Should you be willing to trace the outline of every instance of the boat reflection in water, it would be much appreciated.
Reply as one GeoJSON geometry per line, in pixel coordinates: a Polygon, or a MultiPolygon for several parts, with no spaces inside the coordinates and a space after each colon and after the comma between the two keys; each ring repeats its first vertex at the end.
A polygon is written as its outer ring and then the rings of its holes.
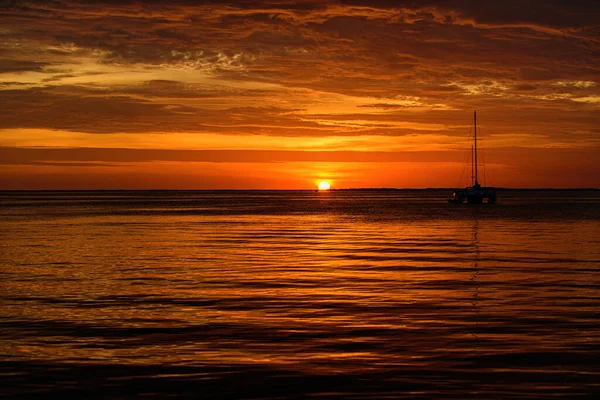
{"type": "Polygon", "coordinates": [[[484,201],[490,204],[496,203],[496,191],[492,188],[483,187],[479,184],[478,179],[477,141],[477,122],[476,111],[474,111],[474,144],[472,150],[471,165],[472,175],[471,173],[472,185],[463,189],[454,191],[452,199],[448,199],[448,203],[462,203],[466,202],[470,204],[482,204],[484,201]]]}

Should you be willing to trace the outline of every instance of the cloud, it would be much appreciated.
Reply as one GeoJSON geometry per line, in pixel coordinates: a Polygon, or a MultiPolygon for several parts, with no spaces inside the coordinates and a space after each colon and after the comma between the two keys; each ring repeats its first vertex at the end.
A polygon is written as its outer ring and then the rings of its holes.
{"type": "MultiPolygon", "coordinates": [[[[463,0],[397,1],[372,0],[240,1],[147,1],[143,2],[51,0],[12,2],[0,6],[0,105],[3,110],[0,129],[52,131],[56,130],[119,137],[130,147],[144,147],[143,135],[173,134],[170,142],[185,135],[237,136],[240,151],[256,145],[251,137],[276,138],[291,147],[297,138],[356,138],[362,149],[383,145],[375,138],[384,137],[401,148],[414,137],[429,137],[440,148],[468,137],[472,109],[480,111],[483,132],[496,146],[528,148],[580,148],[596,145],[600,88],[600,14],[598,2],[534,1],[475,2],[463,0]]],[[[95,139],[85,143],[85,136],[78,138],[77,146],[92,147],[95,139]]]]}
{"type": "Polygon", "coordinates": [[[39,62],[28,60],[2,59],[0,59],[0,74],[10,72],[40,71],[49,65],[43,62],[39,62]]]}
{"type": "Polygon", "coordinates": [[[290,162],[407,162],[411,161],[436,162],[447,160],[454,161],[460,161],[460,157],[451,152],[438,151],[425,154],[413,151],[397,152],[389,152],[377,151],[373,152],[349,151],[305,151],[283,150],[169,150],[147,149],[93,148],[26,148],[0,147],[0,164],[7,165],[26,165],[55,164],[79,166],[83,163],[133,163],[159,161],[166,162],[201,162],[224,163],[267,163],[290,162]]]}
{"type": "Polygon", "coordinates": [[[406,1],[386,0],[342,0],[342,3],[354,6],[373,7],[388,9],[403,9],[412,10],[427,9],[431,16],[436,16],[438,20],[450,23],[460,19],[471,19],[474,23],[485,24],[523,24],[556,28],[597,26],[597,16],[600,12],[600,6],[593,0],[585,0],[575,3],[563,0],[550,0],[546,1],[536,0],[506,0],[501,2],[487,1],[474,2],[466,0],[431,0],[420,1],[410,0],[406,1]]]}
{"type": "Polygon", "coordinates": [[[533,91],[539,88],[539,86],[537,85],[532,84],[528,83],[521,83],[523,84],[518,84],[514,85],[514,89],[518,91],[533,91]]]}

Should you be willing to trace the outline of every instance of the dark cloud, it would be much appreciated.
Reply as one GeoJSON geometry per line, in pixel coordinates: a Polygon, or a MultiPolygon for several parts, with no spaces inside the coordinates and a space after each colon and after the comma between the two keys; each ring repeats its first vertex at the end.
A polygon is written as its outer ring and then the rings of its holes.
{"type": "MultiPolygon", "coordinates": [[[[506,0],[502,1],[484,0],[480,1],[458,0],[341,0],[341,3],[354,6],[408,9],[416,10],[425,8],[439,9],[441,13],[456,12],[462,17],[470,18],[479,23],[506,24],[518,24],[527,23],[559,28],[570,27],[576,27],[597,26],[600,13],[600,4],[594,0],[584,0],[575,2],[567,0],[506,0]]],[[[447,21],[451,21],[455,18],[449,17],[447,21]]]]}
{"type": "Polygon", "coordinates": [[[420,106],[412,105],[401,105],[397,104],[379,103],[374,103],[376,104],[372,104],[360,105],[359,107],[375,108],[394,109],[412,108],[416,108],[420,106]]]}
{"type": "MultiPolygon", "coordinates": [[[[232,164],[245,163],[270,164],[292,162],[299,163],[329,162],[346,163],[462,163],[465,155],[460,151],[404,151],[398,152],[324,151],[280,151],[258,150],[161,150],[77,148],[60,149],[18,148],[0,147],[0,166],[61,167],[62,175],[70,169],[97,167],[113,167],[138,163],[169,162],[226,163],[232,164]]],[[[491,150],[486,153],[486,160],[493,160],[495,165],[529,172],[517,181],[520,185],[537,187],[535,181],[541,179],[547,182],[548,172],[560,176],[561,185],[585,186],[587,182],[596,182],[600,169],[597,160],[598,147],[583,150],[506,148],[498,150],[491,150]],[[577,175],[576,179],[571,179],[573,174],[577,175]]],[[[129,187],[137,187],[140,183],[130,182],[129,187]]],[[[29,172],[23,179],[29,179],[33,176],[29,172]]],[[[6,173],[0,169],[1,174],[6,178],[6,173]]],[[[114,185],[119,185],[117,180],[114,185]]]]}
{"type": "Polygon", "coordinates": [[[560,137],[559,128],[546,124],[557,117],[565,132],[576,125],[579,132],[589,136],[590,124],[598,124],[598,118],[586,119],[597,108],[600,77],[598,2],[532,1],[481,2],[463,1],[206,1],[141,2],[56,0],[5,3],[0,9],[4,27],[0,30],[0,71],[11,75],[1,82],[0,103],[6,116],[0,122],[2,128],[45,128],[97,133],[174,131],[293,136],[314,136],[370,134],[399,136],[414,133],[413,129],[393,127],[393,123],[410,122],[447,125],[444,129],[425,132],[458,134],[467,110],[478,108],[493,118],[500,115],[498,132],[512,130],[511,110],[534,110],[529,114],[519,113],[518,125],[549,132],[550,138],[560,137]],[[171,73],[129,83],[125,77],[129,71],[154,73],[166,70],[171,73]],[[331,104],[357,104],[344,112],[327,112],[331,104]],[[354,120],[368,121],[356,129],[341,126],[354,120]],[[98,80],[82,79],[97,74],[98,80]]]}
{"type": "MultiPolygon", "coordinates": [[[[323,134],[317,122],[303,121],[287,114],[296,110],[271,107],[231,107],[217,111],[175,104],[162,104],[128,96],[123,93],[134,94],[145,94],[140,88],[122,92],[100,91],[74,87],[65,87],[56,89],[0,90],[0,99],[5,115],[0,121],[0,128],[43,128],[95,133],[128,132],[133,133],[183,131],[235,134],[248,133],[289,136],[301,131],[308,136],[323,134]],[[291,126],[295,132],[289,132],[291,126]]],[[[167,91],[164,95],[174,94],[170,85],[166,83],[167,91]]],[[[157,91],[150,85],[152,96],[158,96],[157,91]]],[[[164,86],[166,82],[161,82],[158,86],[164,86]]],[[[203,98],[198,93],[196,98],[203,98]]]]}
{"type": "Polygon", "coordinates": [[[460,161],[462,155],[444,151],[423,153],[409,151],[405,152],[333,151],[255,150],[161,150],[105,148],[22,148],[0,147],[0,164],[9,165],[32,165],[68,163],[79,166],[83,163],[120,163],[166,161],[177,162],[250,163],[305,162],[398,162],[419,161],[428,162],[451,161],[460,161]]]}
{"type": "Polygon", "coordinates": [[[518,91],[531,91],[535,90],[539,88],[539,86],[532,84],[526,83],[522,83],[524,84],[518,84],[514,86],[514,89],[518,91]]]}
{"type": "MultiPolygon", "coordinates": [[[[591,19],[597,15],[597,7],[588,2],[570,6],[563,2],[544,3],[543,8],[534,2],[466,2],[454,1],[410,2],[283,2],[170,2],[168,6],[154,2],[134,3],[56,1],[52,3],[32,2],[15,12],[6,11],[8,26],[17,29],[21,37],[48,43],[73,43],[82,48],[103,50],[105,63],[185,64],[199,68],[211,66],[213,72],[229,79],[256,79],[330,90],[343,84],[340,80],[351,79],[359,92],[363,83],[372,85],[374,76],[382,93],[389,89],[391,80],[408,79],[432,82],[465,79],[483,79],[546,80],[572,78],[593,79],[598,76],[598,54],[597,33],[582,31],[576,39],[572,30],[548,32],[531,30],[537,19],[552,21],[549,16],[560,15],[562,21],[591,19]],[[474,18],[483,22],[483,26],[475,26],[459,18],[474,18]],[[34,25],[30,18],[37,13],[45,13],[34,25]]],[[[341,87],[345,93],[352,89],[341,87]]]]}
{"type": "Polygon", "coordinates": [[[37,71],[42,71],[44,67],[48,66],[48,64],[43,62],[39,62],[26,60],[4,59],[0,59],[0,73],[14,72],[37,71]]]}

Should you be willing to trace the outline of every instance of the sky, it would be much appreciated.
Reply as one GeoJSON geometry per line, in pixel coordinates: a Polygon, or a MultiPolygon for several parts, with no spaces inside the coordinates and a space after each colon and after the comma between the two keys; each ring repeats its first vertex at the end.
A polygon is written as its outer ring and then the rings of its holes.
{"type": "Polygon", "coordinates": [[[52,1],[0,1],[0,190],[15,189],[314,189],[320,180],[330,181],[333,188],[383,187],[394,188],[461,187],[470,183],[469,155],[472,142],[473,110],[477,111],[482,184],[500,187],[600,187],[600,3],[596,1],[523,0],[485,1],[449,0],[443,1],[325,0],[275,1],[88,1],[60,0],[52,1]]]}

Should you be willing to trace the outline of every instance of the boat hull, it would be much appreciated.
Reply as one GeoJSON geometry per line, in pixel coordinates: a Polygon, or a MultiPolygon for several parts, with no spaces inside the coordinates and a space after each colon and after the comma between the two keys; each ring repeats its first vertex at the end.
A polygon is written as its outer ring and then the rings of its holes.
{"type": "Polygon", "coordinates": [[[495,190],[488,188],[480,188],[469,187],[464,189],[455,191],[452,198],[447,200],[450,203],[455,203],[460,204],[464,203],[471,204],[481,204],[483,203],[492,204],[496,203],[496,194],[495,190]]]}

